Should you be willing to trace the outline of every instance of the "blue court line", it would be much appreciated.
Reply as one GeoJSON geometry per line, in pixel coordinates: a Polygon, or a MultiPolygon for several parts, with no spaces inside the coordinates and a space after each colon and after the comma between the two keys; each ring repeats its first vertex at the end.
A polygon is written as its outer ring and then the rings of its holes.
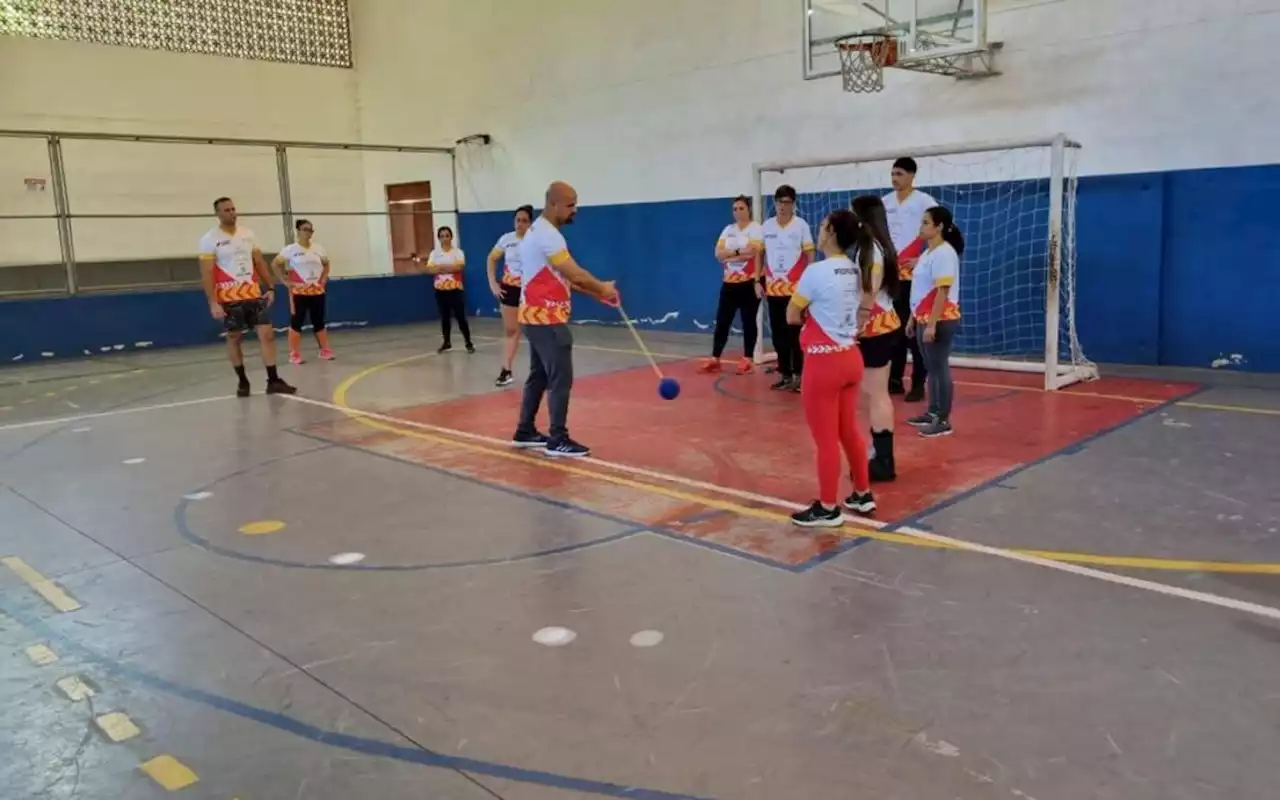
{"type": "Polygon", "coordinates": [[[68,636],[27,611],[0,603],[0,611],[15,619],[39,637],[55,643],[64,652],[69,652],[100,667],[113,676],[126,680],[324,745],[370,756],[576,792],[635,800],[712,800],[707,798],[581,778],[476,759],[450,756],[421,747],[409,746],[322,729],[293,717],[180,683],[106,656],[68,636]]]}
{"type": "Polygon", "coordinates": [[[1062,456],[1078,453],[1095,441],[1152,416],[1178,403],[1183,402],[1207,390],[1207,386],[1201,386],[1187,393],[1160,403],[1112,426],[1105,428],[1040,457],[1013,468],[990,479],[908,516],[890,523],[884,530],[890,532],[909,526],[919,526],[920,520],[946,509],[999,485],[1025,471],[1062,456]]]}

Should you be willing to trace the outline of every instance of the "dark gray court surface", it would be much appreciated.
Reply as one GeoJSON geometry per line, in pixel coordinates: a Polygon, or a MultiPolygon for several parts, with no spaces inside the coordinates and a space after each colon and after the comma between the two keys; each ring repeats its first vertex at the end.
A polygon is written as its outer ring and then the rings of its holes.
{"type": "MultiPolygon", "coordinates": [[[[1208,390],[926,515],[924,529],[987,545],[1141,557],[1134,565],[1084,564],[1120,577],[1075,574],[995,556],[872,540],[799,573],[641,529],[625,519],[327,440],[302,430],[346,419],[337,408],[280,398],[218,399],[235,387],[215,347],[20,367],[0,373],[0,572],[0,798],[149,798],[168,794],[150,771],[182,797],[257,800],[303,798],[714,798],[930,800],[1191,800],[1276,798],[1280,744],[1280,481],[1280,393],[1242,388],[1208,390]],[[138,734],[114,743],[93,722],[112,711],[128,715],[138,734]],[[572,629],[572,644],[548,648],[532,638],[548,625],[572,629]],[[364,569],[329,569],[332,555],[365,552],[364,569]],[[94,694],[75,702],[55,685],[78,677],[94,694]],[[284,522],[274,533],[244,535],[241,525],[284,522]],[[639,631],[663,633],[655,647],[632,646],[639,631]]],[[[490,337],[478,353],[406,361],[350,388],[351,405],[373,411],[493,391],[497,348],[490,337]]],[[[340,361],[283,369],[307,397],[328,403],[343,380],[366,368],[433,349],[434,328],[378,329],[334,337],[340,361]]],[[[619,331],[579,330],[578,370],[583,376],[642,365],[619,331]]],[[[701,354],[702,339],[653,336],[664,352],[701,354]]]]}

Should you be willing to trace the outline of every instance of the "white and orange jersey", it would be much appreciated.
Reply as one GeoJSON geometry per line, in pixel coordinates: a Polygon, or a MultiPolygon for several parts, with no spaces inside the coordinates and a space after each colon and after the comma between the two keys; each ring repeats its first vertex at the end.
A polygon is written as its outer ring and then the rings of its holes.
{"type": "MultiPolygon", "coordinates": [[[[759,223],[751,221],[745,227],[732,223],[724,228],[717,243],[717,249],[746,250],[750,245],[763,246],[763,229],[759,223]]],[[[724,263],[724,274],[723,279],[725,283],[739,283],[748,282],[756,278],[756,258],[733,259],[724,263]]]]}
{"type": "Polygon", "coordinates": [[[910,298],[912,313],[918,323],[926,323],[930,317],[939,287],[949,287],[947,301],[938,320],[955,320],[960,318],[959,293],[959,256],[950,244],[945,242],[937,247],[924,253],[916,264],[910,298]]]}
{"type": "Polygon", "coordinates": [[[807,309],[808,313],[800,333],[800,344],[805,354],[816,355],[845,351],[855,346],[858,330],[857,318],[862,295],[860,268],[846,256],[834,256],[809,265],[797,283],[790,303],[802,309],[807,309]]]}
{"type": "Polygon", "coordinates": [[[521,283],[519,248],[521,238],[514,230],[501,236],[495,244],[492,251],[493,256],[500,255],[503,259],[503,270],[500,280],[501,285],[519,287],[521,283]]]}
{"type": "Polygon", "coordinates": [[[795,290],[795,286],[814,250],[812,234],[808,223],[797,215],[783,227],[774,216],[766,220],[762,227],[765,249],[765,264],[766,294],[770,296],[791,296],[795,290]]]}
{"type": "MultiPolygon", "coordinates": [[[[437,247],[429,254],[427,262],[428,266],[465,266],[465,254],[461,248],[453,247],[446,252],[443,248],[437,247]]],[[[442,272],[434,275],[433,286],[438,291],[446,291],[461,290],[463,286],[463,272],[442,272]]]]}
{"type": "Polygon", "coordinates": [[[924,251],[924,243],[919,237],[919,229],[924,213],[929,209],[939,204],[928,194],[919,190],[914,190],[903,200],[899,200],[896,191],[891,191],[883,197],[890,237],[897,253],[899,276],[902,280],[912,280],[913,263],[924,251]]]}
{"type": "MultiPolygon", "coordinates": [[[[871,268],[871,284],[874,295],[874,301],[870,311],[869,319],[864,323],[859,332],[859,338],[868,338],[891,333],[899,329],[902,323],[893,305],[893,300],[883,288],[883,283],[885,267],[882,248],[876,245],[874,251],[871,268]]],[[[857,251],[852,251],[849,256],[859,268],[861,263],[857,251]]]]}
{"type": "Polygon", "coordinates": [[[571,292],[569,283],[556,268],[569,260],[568,245],[559,230],[543,217],[539,217],[521,240],[519,246],[519,260],[521,272],[521,298],[517,318],[521,325],[550,325],[568,323],[571,313],[571,292]]]}
{"type": "Polygon", "coordinates": [[[314,243],[307,248],[296,242],[285,247],[275,259],[276,263],[286,266],[287,285],[291,293],[297,295],[320,295],[325,293],[325,288],[321,282],[324,271],[329,262],[326,252],[320,245],[314,243]]]}
{"type": "Polygon", "coordinates": [[[228,233],[219,226],[211,229],[199,241],[199,256],[202,261],[211,260],[213,265],[216,302],[225,304],[258,299],[263,295],[254,266],[254,256],[259,250],[255,235],[248,227],[238,226],[234,232],[228,233]]]}

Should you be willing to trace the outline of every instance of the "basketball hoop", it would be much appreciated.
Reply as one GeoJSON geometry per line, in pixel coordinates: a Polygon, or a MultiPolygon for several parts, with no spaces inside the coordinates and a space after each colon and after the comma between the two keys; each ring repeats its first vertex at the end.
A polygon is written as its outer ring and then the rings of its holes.
{"type": "Polygon", "coordinates": [[[835,45],[840,57],[844,91],[859,93],[881,92],[884,87],[884,68],[893,66],[897,63],[898,45],[896,38],[884,33],[862,33],[836,40],[835,45]]]}

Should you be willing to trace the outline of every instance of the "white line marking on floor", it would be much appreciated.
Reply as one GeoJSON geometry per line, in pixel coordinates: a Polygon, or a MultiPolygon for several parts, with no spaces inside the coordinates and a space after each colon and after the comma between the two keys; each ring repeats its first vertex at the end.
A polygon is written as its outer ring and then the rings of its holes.
{"type": "Polygon", "coordinates": [[[55,685],[71,702],[79,702],[85,699],[95,696],[95,692],[93,688],[79,677],[73,675],[58,680],[55,685]]]}
{"type": "Polygon", "coordinates": [[[533,640],[538,643],[550,647],[558,647],[567,645],[576,639],[576,633],[568,628],[554,626],[540,629],[533,634],[533,640]]]}
{"type": "MultiPolygon", "coordinates": [[[[1057,561],[941,535],[915,528],[903,526],[894,528],[895,532],[957,549],[1032,565],[1163,595],[1199,602],[1280,621],[1280,608],[1253,603],[1064,562],[1057,561]]],[[[680,476],[666,474],[592,458],[579,460],[622,472],[695,488],[720,495],[736,497],[793,511],[803,506],[793,502],[714,485],[680,476]]],[[[350,416],[363,416],[389,423],[507,447],[509,442],[491,437],[352,408],[345,408],[329,402],[291,395],[281,395],[293,401],[325,408],[350,416]]],[[[874,529],[887,528],[885,523],[872,520],[859,520],[858,525],[874,529]]]]}
{"type": "Polygon", "coordinates": [[[111,742],[117,743],[130,740],[140,735],[141,731],[128,715],[122,712],[112,712],[95,717],[94,724],[111,742]]]}
{"type": "Polygon", "coordinates": [[[37,666],[45,666],[57,662],[59,659],[58,655],[46,645],[42,644],[25,647],[25,654],[32,663],[37,666]]]}
{"type": "Polygon", "coordinates": [[[83,420],[94,419],[174,408],[178,408],[227,400],[234,399],[234,395],[222,395],[220,396],[146,406],[120,409],[110,411],[47,419],[0,425],[0,431],[14,430],[44,426],[65,424],[83,420]]]}

